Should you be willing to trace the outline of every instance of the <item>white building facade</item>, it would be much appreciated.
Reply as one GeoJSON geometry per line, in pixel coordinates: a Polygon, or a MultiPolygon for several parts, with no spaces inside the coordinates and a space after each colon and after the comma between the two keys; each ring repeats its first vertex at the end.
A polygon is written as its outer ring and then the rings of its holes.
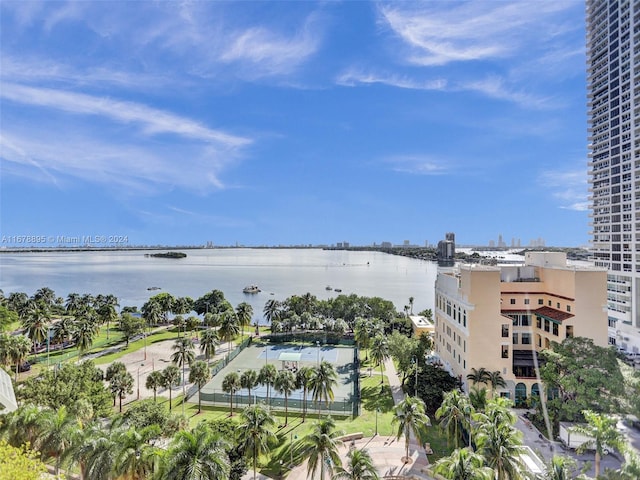
{"type": "Polygon", "coordinates": [[[640,2],[633,0],[587,0],[587,59],[589,170],[590,213],[593,257],[595,264],[608,270],[608,341],[629,352],[640,352],[640,2]]]}

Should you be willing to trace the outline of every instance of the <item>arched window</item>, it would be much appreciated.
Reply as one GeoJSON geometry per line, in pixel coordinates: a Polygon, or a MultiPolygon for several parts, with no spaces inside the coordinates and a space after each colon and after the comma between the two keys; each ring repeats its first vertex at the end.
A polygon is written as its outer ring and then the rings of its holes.
{"type": "Polygon", "coordinates": [[[515,387],[515,406],[518,407],[523,405],[526,401],[527,393],[527,389],[525,384],[523,383],[518,383],[515,387]]]}

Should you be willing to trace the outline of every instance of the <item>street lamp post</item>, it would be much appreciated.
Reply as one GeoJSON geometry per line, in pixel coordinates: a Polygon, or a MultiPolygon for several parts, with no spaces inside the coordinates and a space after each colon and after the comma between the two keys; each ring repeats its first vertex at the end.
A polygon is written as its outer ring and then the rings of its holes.
{"type": "Polygon", "coordinates": [[[137,370],[137,400],[140,400],[140,370],[144,365],[144,363],[141,363],[137,370]]]}
{"type": "Polygon", "coordinates": [[[316,341],[317,351],[317,364],[319,367],[320,359],[320,342],[318,341],[316,341]]]}
{"type": "Polygon", "coordinates": [[[378,416],[379,408],[376,408],[375,411],[375,436],[379,435],[378,434],[378,416]]]}
{"type": "Polygon", "coordinates": [[[413,359],[415,364],[415,377],[414,396],[418,397],[417,396],[418,384],[418,363],[417,358],[414,357],[413,359]]]}

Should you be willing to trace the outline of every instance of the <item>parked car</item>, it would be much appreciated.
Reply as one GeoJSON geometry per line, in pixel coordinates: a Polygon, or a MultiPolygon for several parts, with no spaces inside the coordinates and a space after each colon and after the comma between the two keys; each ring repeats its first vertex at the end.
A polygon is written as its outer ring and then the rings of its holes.
{"type": "Polygon", "coordinates": [[[23,363],[18,366],[18,371],[21,372],[26,372],[31,370],[31,365],[28,361],[23,363]]]}

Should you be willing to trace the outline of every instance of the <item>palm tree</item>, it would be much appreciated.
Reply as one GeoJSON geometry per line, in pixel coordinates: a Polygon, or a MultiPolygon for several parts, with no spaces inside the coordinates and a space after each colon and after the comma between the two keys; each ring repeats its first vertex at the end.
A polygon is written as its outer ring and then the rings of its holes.
{"type": "Polygon", "coordinates": [[[172,362],[176,364],[180,367],[182,367],[183,405],[186,400],[186,395],[185,391],[186,385],[185,373],[186,365],[190,365],[195,361],[194,346],[193,342],[189,337],[177,338],[172,347],[173,353],[171,357],[172,362]]]}
{"type": "Polygon", "coordinates": [[[524,452],[521,439],[522,433],[516,429],[508,422],[486,422],[479,425],[475,440],[478,447],[478,453],[484,457],[486,465],[495,471],[496,480],[518,480],[522,478],[521,472],[526,470],[521,456],[524,452]]]}
{"type": "Polygon", "coordinates": [[[423,441],[425,434],[425,428],[430,425],[430,421],[425,412],[425,405],[423,401],[416,397],[407,397],[397,405],[394,410],[394,415],[392,420],[392,424],[398,423],[398,428],[395,439],[399,439],[404,433],[405,439],[405,455],[404,462],[409,463],[409,444],[412,431],[418,440],[423,441]]]}
{"type": "Polygon", "coordinates": [[[142,306],[142,316],[146,321],[149,326],[159,324],[164,318],[163,312],[158,302],[152,299],[151,299],[142,306]]]}
{"type": "Polygon", "coordinates": [[[79,309],[81,305],[81,296],[77,293],[69,293],[66,300],[65,305],[66,312],[73,316],[79,309]]]}
{"type": "Polygon", "coordinates": [[[414,315],[413,314],[414,297],[410,296],[409,299],[410,315],[414,315]]]}
{"type": "Polygon", "coordinates": [[[313,374],[313,368],[306,366],[302,366],[296,373],[296,388],[303,388],[303,415],[302,422],[304,422],[306,417],[307,401],[307,395],[311,382],[311,378],[313,374]]]}
{"type": "Polygon", "coordinates": [[[197,385],[198,389],[198,413],[202,412],[201,411],[201,388],[208,382],[211,377],[211,373],[209,368],[206,362],[202,361],[195,361],[191,366],[189,377],[189,382],[197,385]]]}
{"type": "Polygon", "coordinates": [[[470,373],[467,375],[467,379],[473,382],[474,385],[481,383],[486,385],[490,379],[490,374],[488,370],[483,367],[478,368],[480,369],[472,368],[470,373]]]}
{"type": "Polygon", "coordinates": [[[489,373],[489,382],[491,386],[491,397],[493,397],[497,388],[505,388],[507,385],[500,371],[496,370],[489,373]]]}
{"type": "Polygon", "coordinates": [[[379,480],[380,476],[378,475],[377,470],[369,453],[366,449],[353,449],[347,455],[348,461],[346,469],[339,465],[336,469],[336,474],[332,476],[332,480],[379,480]]]}
{"type": "Polygon", "coordinates": [[[154,402],[156,402],[157,390],[158,388],[162,387],[164,383],[163,374],[161,371],[157,371],[153,370],[146,378],[145,387],[149,390],[153,390],[154,396],[154,402]]]}
{"type": "Polygon", "coordinates": [[[71,317],[64,317],[55,323],[53,327],[53,339],[54,343],[63,343],[67,341],[72,337],[75,326],[75,320],[71,317]]]}
{"type": "Polygon", "coordinates": [[[78,436],[74,441],[74,447],[65,456],[65,460],[69,459],[72,464],[78,464],[82,479],[99,480],[110,480],[115,466],[115,461],[119,445],[117,439],[117,435],[115,429],[105,429],[103,424],[99,423],[94,423],[80,430],[78,436]]]}
{"type": "Polygon", "coordinates": [[[245,371],[241,374],[240,379],[241,387],[247,389],[248,395],[248,404],[251,404],[251,390],[258,385],[258,373],[254,370],[250,369],[245,371]]]}
{"type": "Polygon", "coordinates": [[[56,410],[47,409],[42,411],[39,423],[40,434],[39,435],[38,449],[42,453],[43,459],[51,458],[55,458],[55,475],[59,474],[62,458],[66,451],[70,450],[80,428],[80,424],[74,416],[70,415],[65,405],[56,410]]]}
{"type": "Polygon", "coordinates": [[[270,387],[274,384],[277,374],[277,370],[273,364],[265,364],[260,370],[258,376],[258,381],[260,385],[266,385],[267,389],[267,404],[269,404],[269,399],[270,387]]]}
{"type": "Polygon", "coordinates": [[[374,362],[380,367],[381,375],[381,383],[383,383],[383,364],[389,357],[389,347],[386,339],[387,338],[381,335],[377,335],[373,340],[371,347],[371,357],[374,362]]]}
{"type": "Polygon", "coordinates": [[[172,409],[172,388],[179,385],[180,375],[179,369],[176,365],[172,364],[165,368],[162,373],[163,375],[163,386],[168,389],[169,393],[169,406],[170,412],[172,409]]]}
{"type": "Polygon", "coordinates": [[[623,452],[626,449],[623,436],[617,429],[617,420],[604,414],[600,414],[589,410],[583,410],[582,413],[587,423],[584,425],[574,425],[573,430],[591,438],[579,446],[577,450],[580,454],[587,449],[593,449],[595,453],[595,475],[597,478],[600,474],[600,463],[606,447],[613,447],[623,452]]]}
{"type": "Polygon", "coordinates": [[[493,471],[491,468],[484,466],[484,458],[480,455],[474,452],[469,448],[455,449],[450,456],[442,458],[435,463],[433,467],[433,472],[448,480],[493,480],[493,471]]]}
{"type": "Polygon", "coordinates": [[[266,302],[263,312],[265,319],[270,323],[279,318],[281,310],[281,303],[275,299],[271,299],[266,302]]]}
{"type": "Polygon", "coordinates": [[[241,388],[240,378],[236,372],[229,372],[224,378],[222,384],[222,388],[225,393],[229,393],[230,397],[230,416],[233,416],[233,397],[236,392],[241,388]]]}
{"type": "Polygon", "coordinates": [[[333,365],[328,362],[323,360],[320,365],[314,368],[310,381],[310,387],[313,400],[317,402],[319,415],[321,411],[321,402],[323,399],[327,407],[329,402],[334,400],[334,388],[337,384],[337,374],[333,365]]]}
{"type": "Polygon", "coordinates": [[[474,385],[469,392],[469,399],[472,405],[476,411],[484,411],[487,404],[487,388],[482,388],[478,389],[474,385]]]}
{"type": "Polygon", "coordinates": [[[238,428],[239,433],[238,444],[247,456],[251,458],[253,469],[253,478],[256,479],[256,467],[259,456],[269,451],[269,442],[277,439],[276,435],[272,432],[275,425],[275,419],[270,413],[269,408],[263,405],[258,404],[248,406],[241,413],[241,422],[238,428]]]}
{"type": "Polygon", "coordinates": [[[221,340],[228,343],[228,350],[227,357],[231,352],[231,343],[234,338],[239,335],[240,331],[240,325],[237,316],[233,310],[228,310],[223,313],[218,331],[218,335],[221,340]]]}
{"type": "Polygon", "coordinates": [[[244,327],[250,325],[253,314],[253,307],[246,302],[242,302],[236,306],[236,315],[238,319],[239,323],[242,328],[242,336],[244,336],[244,327]]]}
{"type": "Polygon", "coordinates": [[[50,313],[47,307],[41,304],[35,303],[31,303],[30,308],[29,306],[27,317],[23,320],[24,332],[27,337],[32,340],[33,343],[40,345],[47,341],[50,322],[50,313]]]}
{"type": "Polygon", "coordinates": [[[72,339],[78,349],[78,360],[80,360],[82,354],[91,348],[95,337],[97,333],[97,324],[89,318],[83,318],[77,322],[72,335],[72,339]]]}
{"type": "Polygon", "coordinates": [[[281,370],[278,374],[275,380],[274,385],[274,389],[285,396],[285,427],[288,423],[288,398],[290,394],[294,391],[296,387],[295,376],[291,371],[287,370],[281,370]]]}
{"type": "Polygon", "coordinates": [[[31,351],[33,347],[32,341],[24,335],[17,335],[12,337],[9,342],[9,349],[8,353],[11,361],[15,363],[15,379],[17,383],[20,364],[21,366],[31,351]]]}
{"type": "Polygon", "coordinates": [[[440,426],[447,434],[447,441],[453,439],[455,448],[458,449],[460,440],[464,432],[470,435],[471,416],[475,412],[468,398],[460,393],[458,390],[451,390],[445,394],[441,405],[435,413],[435,418],[440,421],[440,426]]]}
{"type": "Polygon", "coordinates": [[[117,375],[123,375],[127,373],[126,367],[124,363],[117,361],[111,364],[106,370],[105,375],[105,381],[112,382],[111,387],[113,398],[113,404],[115,408],[115,405],[118,392],[114,391],[114,387],[113,383],[118,381],[114,380],[117,375]]]}
{"type": "MultiPolygon", "coordinates": [[[[372,340],[370,326],[370,320],[362,318],[358,318],[355,323],[354,336],[355,340],[358,345],[360,349],[367,349],[370,345],[372,340]]],[[[367,355],[365,361],[368,361],[368,350],[367,355]]]]}
{"type": "Polygon", "coordinates": [[[122,413],[122,401],[127,394],[133,394],[133,384],[134,382],[133,377],[130,373],[125,371],[126,372],[120,372],[113,376],[110,381],[112,394],[119,399],[119,412],[122,413]]]}
{"type": "Polygon", "coordinates": [[[208,329],[201,332],[200,337],[200,351],[205,355],[208,365],[210,362],[210,358],[215,355],[215,348],[218,343],[218,335],[216,331],[211,329],[208,329]]]}
{"type": "Polygon", "coordinates": [[[156,469],[156,465],[160,457],[158,447],[152,446],[150,442],[161,436],[161,428],[157,425],[150,425],[139,430],[134,427],[126,429],[119,429],[116,434],[118,447],[115,459],[113,472],[114,478],[122,478],[132,480],[139,480],[150,478],[156,469]]]}
{"type": "Polygon", "coordinates": [[[329,470],[330,475],[333,475],[334,466],[341,466],[341,461],[338,452],[338,447],[341,442],[338,438],[341,433],[335,430],[335,422],[330,416],[316,423],[311,433],[302,440],[301,451],[302,458],[308,458],[307,468],[308,476],[315,476],[316,471],[320,470],[320,480],[324,480],[325,468],[329,470]]]}
{"type": "Polygon", "coordinates": [[[3,420],[2,427],[0,432],[12,446],[18,447],[28,443],[32,445],[37,446],[40,435],[41,425],[41,408],[31,404],[21,406],[16,410],[8,414],[3,420]]]}
{"type": "Polygon", "coordinates": [[[212,432],[204,423],[190,431],[183,430],[178,432],[171,443],[170,447],[163,459],[163,463],[159,477],[162,480],[225,480],[229,478],[230,468],[229,460],[225,450],[229,446],[219,434],[212,432]]]}
{"type": "Polygon", "coordinates": [[[569,457],[554,455],[550,463],[546,467],[545,472],[542,478],[544,480],[570,480],[572,477],[572,472],[576,465],[576,461],[569,457]]]}

